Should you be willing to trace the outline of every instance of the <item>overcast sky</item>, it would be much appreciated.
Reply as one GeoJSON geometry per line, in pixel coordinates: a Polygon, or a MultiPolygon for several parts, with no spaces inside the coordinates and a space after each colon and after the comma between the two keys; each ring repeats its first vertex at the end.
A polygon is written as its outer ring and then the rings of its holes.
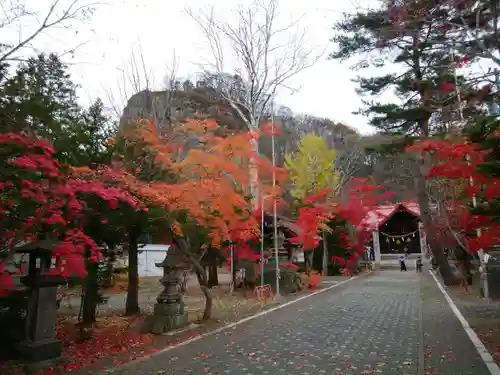
{"type": "MultiPolygon", "coordinates": [[[[41,50],[59,49],[85,42],[70,61],[74,80],[81,85],[80,97],[83,105],[100,96],[106,103],[108,91],[113,91],[118,100],[119,93],[117,87],[124,67],[130,59],[132,51],[142,49],[148,69],[156,87],[160,89],[166,72],[166,66],[172,64],[173,50],[179,58],[179,77],[192,77],[199,69],[196,64],[209,56],[209,51],[197,26],[184,11],[187,6],[197,7],[213,4],[224,18],[230,9],[238,2],[209,0],[187,0],[183,1],[161,0],[108,0],[105,4],[99,5],[91,21],[76,26],[78,33],[61,30],[44,37],[37,45],[41,50]]],[[[301,89],[292,95],[287,91],[281,91],[278,102],[289,107],[295,112],[330,118],[354,127],[363,132],[370,131],[364,118],[350,113],[359,107],[360,102],[355,92],[355,85],[350,81],[354,75],[347,64],[328,60],[325,55],[316,65],[294,78],[290,86],[301,89]]],[[[309,43],[318,50],[332,51],[329,41],[332,35],[332,26],[344,11],[354,11],[357,4],[368,5],[373,0],[281,0],[280,8],[284,16],[297,17],[306,14],[301,24],[307,29],[309,43]]],[[[46,8],[50,0],[28,0],[38,9],[46,8]]]]}

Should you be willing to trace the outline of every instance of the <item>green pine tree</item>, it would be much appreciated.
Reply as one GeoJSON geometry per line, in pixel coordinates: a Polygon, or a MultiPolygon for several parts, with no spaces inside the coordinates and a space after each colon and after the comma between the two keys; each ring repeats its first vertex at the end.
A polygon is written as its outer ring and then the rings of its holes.
{"type": "Polygon", "coordinates": [[[104,105],[99,98],[87,109],[83,111],[77,102],[76,86],[71,79],[67,66],[54,54],[47,55],[41,54],[35,58],[31,58],[25,63],[20,65],[13,75],[9,77],[7,64],[0,68],[0,121],[2,125],[2,131],[22,132],[49,140],[57,151],[56,157],[63,163],[78,166],[94,166],[98,164],[109,164],[114,150],[113,144],[107,141],[116,133],[116,128],[105,113],[104,105]]]}
{"type": "MultiPolygon", "coordinates": [[[[500,137],[498,133],[500,129],[500,117],[491,115],[476,119],[476,125],[469,130],[469,136],[471,141],[479,144],[482,149],[489,150],[483,163],[479,165],[478,172],[483,174],[493,179],[500,179],[500,137]]],[[[500,222],[500,197],[494,197],[487,200],[481,199],[477,209],[473,209],[473,213],[489,216],[496,222],[500,222]]]]}
{"type": "MultiPolygon", "coordinates": [[[[464,77],[455,77],[455,63],[464,57],[452,53],[449,41],[442,29],[436,26],[432,17],[437,17],[431,8],[427,8],[426,17],[421,17],[422,1],[406,1],[402,7],[387,6],[387,2],[380,0],[378,8],[345,15],[343,20],[335,24],[333,41],[336,45],[336,50],[331,54],[330,58],[342,61],[357,58],[358,62],[352,66],[359,74],[355,81],[358,86],[357,92],[363,97],[363,106],[358,113],[366,116],[372,126],[378,128],[381,133],[393,135],[395,145],[390,146],[401,149],[402,144],[411,143],[417,138],[424,138],[446,134],[462,117],[457,109],[457,88],[467,94],[474,90],[468,86],[464,77]],[[386,101],[380,96],[386,93],[392,93],[393,97],[386,101]]],[[[421,217],[428,234],[428,240],[445,282],[451,284],[454,280],[454,276],[444,256],[442,248],[430,229],[432,225],[425,178],[425,162],[422,158],[415,179],[421,213],[421,217]]],[[[473,105],[464,109],[463,114],[468,117],[477,111],[473,105]]]]}
{"type": "Polygon", "coordinates": [[[0,92],[0,120],[5,130],[18,132],[23,131],[29,134],[50,139],[55,137],[55,134],[60,134],[80,116],[80,109],[77,103],[76,86],[72,81],[65,65],[53,54],[47,55],[41,54],[35,58],[31,58],[19,66],[13,76],[8,76],[4,71],[0,92]]]}
{"type": "MultiPolygon", "coordinates": [[[[363,60],[353,65],[353,69],[362,73],[355,80],[358,86],[357,92],[363,97],[363,106],[358,113],[367,116],[370,124],[384,133],[409,137],[427,137],[444,133],[449,129],[446,125],[457,119],[457,100],[455,86],[461,90],[463,95],[472,91],[463,77],[458,77],[455,85],[454,64],[463,57],[453,53],[447,40],[443,38],[443,30],[428,25],[433,20],[423,19],[417,15],[421,5],[416,1],[407,2],[405,24],[401,25],[390,19],[390,14],[385,1],[380,1],[380,8],[347,15],[335,25],[333,41],[338,48],[329,56],[333,59],[344,61],[354,58],[363,60]],[[386,93],[395,95],[388,101],[376,98],[386,93]],[[390,70],[390,73],[378,73],[390,70]]],[[[469,115],[468,111],[474,111],[474,106],[466,109],[465,115],[469,115]]]]}
{"type": "Polygon", "coordinates": [[[85,165],[92,168],[101,165],[106,165],[110,163],[116,149],[115,143],[110,141],[117,135],[117,127],[106,114],[103,102],[99,98],[86,109],[82,111],[79,118],[75,119],[60,136],[54,137],[53,142],[58,153],[59,159],[64,162],[76,166],[81,166],[85,165]]]}
{"type": "Polygon", "coordinates": [[[500,36],[500,2],[497,0],[479,0],[475,1],[461,0],[448,0],[439,2],[439,13],[442,18],[442,24],[446,26],[448,30],[454,39],[456,48],[461,50],[464,55],[471,59],[480,58],[489,60],[498,68],[480,72],[482,77],[478,80],[485,82],[492,79],[497,79],[500,65],[500,58],[498,55],[500,48],[499,42],[500,36]]]}

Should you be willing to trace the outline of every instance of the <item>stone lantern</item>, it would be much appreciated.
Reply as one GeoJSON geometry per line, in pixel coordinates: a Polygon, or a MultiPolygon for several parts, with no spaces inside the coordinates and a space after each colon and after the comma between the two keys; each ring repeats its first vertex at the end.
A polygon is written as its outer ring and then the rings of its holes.
{"type": "Polygon", "coordinates": [[[22,360],[26,362],[28,367],[34,370],[53,365],[53,362],[61,359],[62,350],[60,341],[56,338],[55,331],[57,316],[57,288],[66,282],[63,277],[48,274],[52,265],[52,253],[55,243],[49,240],[42,240],[22,245],[15,249],[17,253],[29,255],[27,275],[21,277],[21,283],[29,288],[28,307],[26,321],[26,336],[24,341],[20,343],[18,349],[21,355],[22,360]]]}
{"type": "Polygon", "coordinates": [[[160,282],[163,287],[163,291],[157,296],[157,302],[154,307],[154,314],[150,319],[148,326],[148,330],[154,334],[161,334],[176,329],[184,327],[188,325],[188,315],[182,298],[181,289],[181,278],[183,271],[189,267],[184,255],[175,247],[170,247],[163,261],[154,265],[163,268],[163,276],[160,282]]]}

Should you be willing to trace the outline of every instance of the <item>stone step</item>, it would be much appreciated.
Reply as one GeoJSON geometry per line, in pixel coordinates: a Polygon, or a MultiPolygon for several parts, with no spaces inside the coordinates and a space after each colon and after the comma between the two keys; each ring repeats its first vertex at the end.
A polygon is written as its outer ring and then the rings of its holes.
{"type": "MultiPolygon", "coordinates": [[[[384,270],[398,270],[400,269],[399,265],[383,265],[381,264],[379,269],[384,270]]],[[[416,268],[415,266],[407,265],[407,270],[415,270],[416,268]]]]}
{"type": "MultiPolygon", "coordinates": [[[[400,256],[404,254],[381,254],[381,259],[384,260],[395,260],[399,259],[400,256]]],[[[407,258],[410,259],[417,259],[417,258],[422,256],[422,254],[420,253],[411,253],[413,254],[409,254],[407,258]]]]}
{"type": "MultiPolygon", "coordinates": [[[[395,258],[396,259],[386,260],[382,259],[380,263],[380,269],[399,269],[400,267],[399,261],[395,258]]],[[[415,269],[416,267],[416,258],[414,259],[407,259],[406,263],[407,269],[415,269]]]]}

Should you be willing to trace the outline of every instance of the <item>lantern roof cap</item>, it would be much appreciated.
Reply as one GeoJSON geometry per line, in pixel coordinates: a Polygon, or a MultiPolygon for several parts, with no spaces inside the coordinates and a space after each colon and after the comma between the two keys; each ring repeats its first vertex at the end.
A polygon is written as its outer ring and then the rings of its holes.
{"type": "Polygon", "coordinates": [[[29,253],[38,252],[47,253],[53,251],[57,243],[56,241],[49,239],[34,241],[26,243],[15,248],[14,249],[16,253],[29,253]]]}

